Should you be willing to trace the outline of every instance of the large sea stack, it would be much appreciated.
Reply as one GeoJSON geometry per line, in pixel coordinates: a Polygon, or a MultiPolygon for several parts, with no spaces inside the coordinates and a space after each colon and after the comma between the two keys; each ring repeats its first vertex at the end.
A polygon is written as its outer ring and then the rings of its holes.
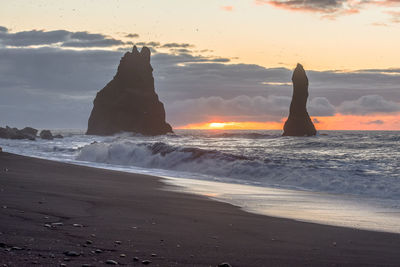
{"type": "Polygon", "coordinates": [[[307,101],[308,95],[308,79],[305,72],[304,68],[301,64],[297,64],[292,77],[293,87],[293,94],[291,103],[289,116],[284,126],[284,136],[311,136],[316,135],[316,130],[311,120],[306,108],[307,101]]]}
{"type": "Polygon", "coordinates": [[[137,133],[145,135],[160,135],[172,132],[172,128],[165,120],[165,112],[163,104],[159,100],[154,87],[154,79],[152,73],[153,69],[150,63],[150,57],[151,53],[149,48],[145,47],[139,52],[134,45],[132,52],[125,53],[120,62],[117,73],[114,77],[102,90],[98,92],[94,101],[94,106],[88,122],[88,129],[86,134],[95,135],[110,135],[121,132],[128,132],[137,133]]]}

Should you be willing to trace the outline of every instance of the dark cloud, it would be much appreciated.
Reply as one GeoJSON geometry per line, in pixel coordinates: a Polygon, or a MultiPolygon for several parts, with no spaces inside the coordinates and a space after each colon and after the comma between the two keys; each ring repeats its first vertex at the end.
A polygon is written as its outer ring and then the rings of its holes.
{"type": "Polygon", "coordinates": [[[70,38],[73,39],[81,41],[90,41],[103,40],[107,38],[105,35],[101,34],[95,34],[84,31],[80,31],[82,32],[70,32],[70,38]]]}
{"type": "Polygon", "coordinates": [[[43,48],[39,49],[0,49],[0,58],[2,58],[0,65],[0,88],[11,87],[15,88],[22,87],[26,89],[31,89],[35,91],[41,91],[49,93],[78,94],[83,94],[90,90],[95,90],[113,76],[120,57],[123,54],[119,52],[96,50],[78,51],[66,50],[54,48],[43,48]],[[90,85],[84,81],[91,81],[90,85]]]}
{"type": "Polygon", "coordinates": [[[396,74],[400,75],[400,69],[394,68],[390,68],[392,69],[365,69],[356,71],[356,73],[370,73],[387,74],[396,74]]]}
{"type": "Polygon", "coordinates": [[[189,48],[194,47],[194,45],[186,43],[167,43],[163,45],[162,44],[162,48],[189,48]]]}
{"type": "Polygon", "coordinates": [[[130,38],[139,38],[139,34],[133,33],[134,34],[131,33],[126,35],[125,36],[125,37],[130,38]]]}
{"type": "Polygon", "coordinates": [[[333,116],[336,112],[336,108],[331,104],[327,98],[323,97],[314,97],[308,104],[308,111],[310,115],[315,116],[333,116]]]}
{"type": "Polygon", "coordinates": [[[26,47],[38,45],[59,45],[65,47],[79,47],[83,48],[92,47],[109,47],[123,45],[128,43],[107,36],[102,34],[95,34],[82,31],[83,32],[72,32],[64,30],[48,31],[38,30],[24,31],[13,33],[9,32],[6,28],[2,27],[6,30],[0,31],[0,45],[16,47],[26,47]]]}
{"type": "MultiPolygon", "coordinates": [[[[333,19],[338,16],[343,15],[347,15],[360,13],[366,6],[373,6],[388,7],[399,6],[400,4],[398,0],[370,0],[365,1],[339,0],[255,0],[256,5],[271,5],[275,7],[292,11],[307,12],[318,13],[322,14],[322,18],[329,18],[333,19]]],[[[399,12],[388,10],[390,11],[383,11],[392,15],[392,22],[396,23],[400,22],[399,17],[399,12]]],[[[382,25],[382,23],[378,22],[379,23],[374,25],[382,25]]]]}
{"type": "Polygon", "coordinates": [[[108,47],[121,45],[130,44],[119,40],[113,39],[101,39],[103,40],[99,40],[81,41],[80,40],[74,41],[68,41],[63,43],[62,46],[63,47],[78,47],[82,48],[95,47],[108,47]]]}
{"type": "Polygon", "coordinates": [[[384,121],[380,120],[372,120],[374,121],[369,121],[364,124],[371,125],[381,125],[385,123],[384,121]]]}
{"type": "Polygon", "coordinates": [[[154,48],[160,47],[160,43],[158,42],[136,42],[135,44],[139,46],[156,47],[154,48]]]}
{"type": "Polygon", "coordinates": [[[382,113],[389,113],[400,112],[400,103],[394,102],[389,100],[385,100],[382,96],[376,95],[367,95],[359,98],[359,99],[352,101],[345,101],[338,107],[338,111],[343,114],[347,114],[364,115],[382,113]]]}
{"type": "Polygon", "coordinates": [[[176,53],[183,53],[187,54],[192,53],[192,51],[187,49],[181,48],[183,49],[170,49],[171,52],[176,53]]]}
{"type": "Polygon", "coordinates": [[[309,11],[314,12],[331,13],[336,12],[340,9],[344,7],[345,0],[256,0],[256,3],[260,5],[265,4],[273,5],[273,6],[285,9],[297,11],[309,11]]]}
{"type": "Polygon", "coordinates": [[[14,33],[7,32],[5,33],[0,33],[0,43],[4,45],[12,46],[16,46],[23,47],[21,46],[42,45],[46,45],[60,43],[66,41],[68,36],[70,32],[64,30],[50,31],[46,32],[41,30],[34,30],[30,31],[25,31],[14,33]]]}

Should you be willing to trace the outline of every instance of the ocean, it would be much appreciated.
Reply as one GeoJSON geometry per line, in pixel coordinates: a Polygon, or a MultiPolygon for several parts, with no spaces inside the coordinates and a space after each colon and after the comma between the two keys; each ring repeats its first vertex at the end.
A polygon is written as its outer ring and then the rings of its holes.
{"type": "Polygon", "coordinates": [[[0,139],[0,146],[7,152],[88,166],[161,176],[167,178],[167,189],[196,193],[233,204],[246,210],[252,212],[304,221],[365,229],[400,233],[400,131],[320,131],[316,137],[282,137],[280,131],[203,130],[176,130],[174,134],[152,137],[146,137],[138,135],[121,134],[110,137],[88,136],[78,131],[63,131],[64,139],[55,139],[50,141],[38,139],[36,141],[0,139]]]}

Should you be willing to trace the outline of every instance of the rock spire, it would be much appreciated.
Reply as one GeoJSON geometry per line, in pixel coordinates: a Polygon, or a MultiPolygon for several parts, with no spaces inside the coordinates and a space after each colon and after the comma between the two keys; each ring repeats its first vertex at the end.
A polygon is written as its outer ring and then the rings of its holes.
{"type": "Polygon", "coordinates": [[[297,64],[292,77],[293,87],[293,94],[291,103],[289,116],[287,120],[284,125],[284,136],[311,136],[316,135],[316,130],[314,126],[307,111],[306,106],[308,95],[308,79],[305,70],[301,64],[297,64]]]}

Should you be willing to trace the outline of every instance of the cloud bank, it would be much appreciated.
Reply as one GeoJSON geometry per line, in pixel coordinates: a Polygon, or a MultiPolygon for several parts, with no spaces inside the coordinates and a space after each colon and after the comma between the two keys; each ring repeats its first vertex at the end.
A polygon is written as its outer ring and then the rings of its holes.
{"type": "MultiPolygon", "coordinates": [[[[40,30],[23,31],[14,33],[10,32],[6,27],[0,27],[0,46],[22,47],[52,45],[57,45],[63,47],[88,48],[91,47],[110,47],[131,44],[131,42],[125,42],[102,34],[90,33],[85,31],[79,32],[74,32],[63,30],[48,31],[40,30]]],[[[130,33],[129,37],[136,36],[131,34],[130,33]]]]}
{"type": "Polygon", "coordinates": [[[269,5],[278,8],[291,11],[315,13],[321,14],[323,18],[328,18],[333,19],[339,16],[357,14],[368,7],[376,9],[378,7],[383,8],[383,13],[387,13],[391,15],[392,19],[389,22],[396,23],[400,23],[399,16],[400,11],[393,11],[393,8],[400,7],[400,1],[396,0],[373,0],[369,1],[359,0],[292,0],[255,0],[256,5],[269,5]]]}
{"type": "MultiPolygon", "coordinates": [[[[63,30],[48,32],[34,30],[10,34],[6,27],[0,27],[0,117],[0,125],[45,127],[68,128],[85,128],[95,94],[109,82],[115,74],[119,61],[126,49],[114,50],[104,47],[95,49],[89,46],[76,50],[62,45],[73,39],[86,44],[95,41],[113,38],[87,32],[71,32],[63,30]],[[33,44],[49,44],[49,46],[34,48],[33,44]],[[14,45],[3,45],[7,42],[14,45]]],[[[259,65],[243,64],[233,64],[230,59],[204,55],[189,50],[178,51],[189,45],[178,43],[170,43],[164,48],[164,52],[154,51],[152,58],[156,90],[166,107],[167,119],[174,126],[181,126],[190,123],[202,122],[216,118],[224,118],[234,121],[279,121],[288,114],[292,91],[291,80],[292,70],[285,68],[267,68],[259,65]]],[[[400,111],[400,69],[370,69],[350,72],[306,70],[310,81],[308,110],[311,116],[332,116],[338,113],[351,115],[394,114],[400,111]]],[[[164,44],[154,41],[161,51],[164,44]]]]}

